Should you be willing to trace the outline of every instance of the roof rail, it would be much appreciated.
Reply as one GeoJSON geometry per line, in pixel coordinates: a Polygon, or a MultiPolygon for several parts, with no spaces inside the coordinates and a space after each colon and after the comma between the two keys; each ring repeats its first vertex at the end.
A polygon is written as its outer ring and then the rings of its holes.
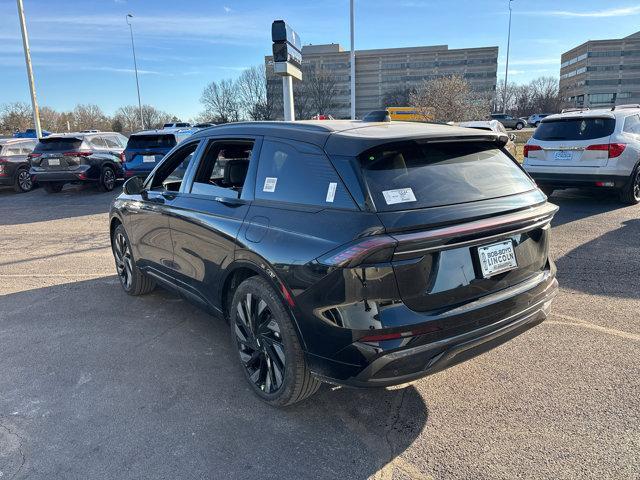
{"type": "Polygon", "coordinates": [[[591,110],[590,109],[589,107],[582,107],[580,108],[569,108],[563,109],[562,108],[561,113],[575,112],[579,112],[587,110],[591,110]]]}
{"type": "Polygon", "coordinates": [[[621,105],[613,106],[611,109],[611,111],[615,111],[617,109],[623,109],[640,108],[640,104],[623,104],[621,105]]]}

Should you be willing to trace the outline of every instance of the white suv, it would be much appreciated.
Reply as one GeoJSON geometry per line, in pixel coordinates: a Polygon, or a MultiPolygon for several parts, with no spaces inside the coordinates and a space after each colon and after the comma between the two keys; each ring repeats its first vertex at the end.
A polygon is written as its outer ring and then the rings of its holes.
{"type": "Polygon", "coordinates": [[[549,197],[555,189],[578,187],[616,189],[619,193],[622,201],[629,204],[640,204],[640,105],[623,105],[609,109],[568,111],[544,118],[524,148],[524,168],[536,181],[541,188],[549,197]]]}

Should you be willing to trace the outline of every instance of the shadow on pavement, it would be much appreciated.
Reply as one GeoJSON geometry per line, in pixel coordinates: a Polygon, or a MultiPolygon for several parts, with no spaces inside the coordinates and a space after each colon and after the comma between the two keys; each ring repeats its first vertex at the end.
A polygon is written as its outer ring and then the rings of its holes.
{"type": "Polygon", "coordinates": [[[627,207],[629,206],[621,203],[617,195],[609,192],[593,192],[582,190],[570,189],[556,191],[548,200],[561,208],[552,222],[552,226],[556,227],[588,217],[627,207]]]}
{"type": "Polygon", "coordinates": [[[54,194],[48,194],[41,188],[37,188],[27,193],[19,194],[8,188],[0,188],[0,226],[24,224],[104,213],[108,212],[112,201],[122,190],[120,185],[116,185],[115,189],[111,192],[104,193],[98,191],[94,185],[66,185],[62,192],[54,194]],[[29,214],[25,214],[28,210],[29,214]]]}
{"type": "Polygon", "coordinates": [[[368,478],[409,447],[428,422],[427,407],[415,388],[358,390],[325,387],[303,404],[281,410],[269,407],[256,398],[245,383],[231,345],[228,326],[168,292],[159,289],[144,297],[128,297],[121,289],[115,275],[0,296],[0,445],[6,444],[4,474],[19,472],[18,478],[172,478],[368,478]]]}

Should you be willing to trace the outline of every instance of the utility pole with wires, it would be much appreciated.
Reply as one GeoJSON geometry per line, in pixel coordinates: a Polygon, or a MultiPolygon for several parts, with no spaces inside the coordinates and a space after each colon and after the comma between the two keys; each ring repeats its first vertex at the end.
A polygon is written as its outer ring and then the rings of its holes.
{"type": "Polygon", "coordinates": [[[32,68],[30,50],[23,5],[23,0],[17,0],[17,5],[22,35],[24,52],[26,65],[31,98],[33,116],[36,133],[38,139],[42,138],[42,133],[40,121],[39,110],[36,95],[33,72],[32,68]]]}
{"type": "Polygon", "coordinates": [[[505,82],[503,92],[503,110],[502,108],[503,113],[506,113],[507,103],[508,78],[509,59],[510,47],[511,22],[512,14],[512,8],[511,4],[514,0],[508,0],[509,12],[508,40],[507,49],[506,61],[505,78],[505,82]]]}

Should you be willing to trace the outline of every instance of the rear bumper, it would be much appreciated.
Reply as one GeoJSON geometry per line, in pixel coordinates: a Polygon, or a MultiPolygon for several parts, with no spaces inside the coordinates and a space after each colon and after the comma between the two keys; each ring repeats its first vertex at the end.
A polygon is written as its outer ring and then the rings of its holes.
{"type": "Polygon", "coordinates": [[[97,181],[99,177],[99,173],[89,165],[81,165],[76,168],[63,170],[48,170],[35,168],[31,168],[30,173],[36,182],[86,182],[97,181]]]}
{"type": "Polygon", "coordinates": [[[434,338],[427,335],[412,338],[399,348],[384,349],[381,341],[379,345],[357,342],[349,347],[358,349],[369,361],[361,365],[348,364],[306,353],[307,362],[312,372],[323,381],[339,385],[359,387],[378,387],[402,384],[440,371],[491,349],[526,331],[546,319],[553,299],[557,295],[558,284],[555,278],[555,268],[545,273],[544,278],[533,287],[516,286],[495,295],[497,299],[486,298],[481,300],[480,305],[465,305],[460,309],[475,312],[478,327],[462,332],[458,331],[448,336],[434,338]],[[482,317],[491,317],[494,321],[488,324],[482,321],[482,317]]]}
{"type": "Polygon", "coordinates": [[[578,188],[601,187],[605,186],[611,188],[622,189],[629,181],[629,176],[607,174],[553,173],[527,171],[538,185],[542,185],[563,188],[578,188]]]}

